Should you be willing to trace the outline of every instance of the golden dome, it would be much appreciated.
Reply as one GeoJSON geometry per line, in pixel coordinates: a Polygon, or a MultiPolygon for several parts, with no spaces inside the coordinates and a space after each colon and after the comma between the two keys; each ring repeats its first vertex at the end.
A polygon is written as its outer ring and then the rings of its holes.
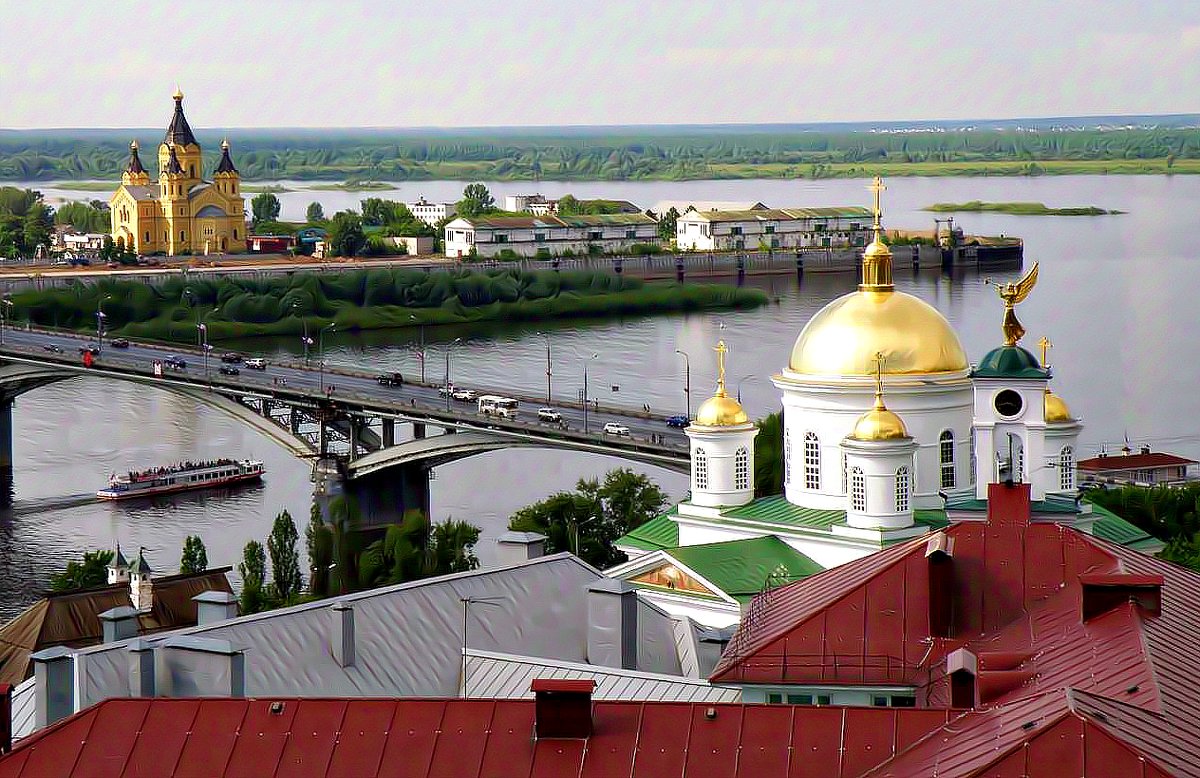
{"type": "Polygon", "coordinates": [[[791,371],[807,375],[845,375],[866,376],[874,374],[875,354],[883,352],[886,374],[919,374],[961,371],[968,368],[967,356],[951,325],[936,309],[916,297],[902,292],[858,290],[830,302],[810,320],[795,342],[789,362],[791,371]]]}
{"type": "Polygon", "coordinates": [[[1045,421],[1048,423],[1061,423],[1074,421],[1074,418],[1071,414],[1069,408],[1063,399],[1053,393],[1051,390],[1047,389],[1044,394],[1044,407],[1045,421]]]}
{"type": "Polygon", "coordinates": [[[906,427],[902,419],[895,413],[878,403],[876,407],[861,416],[855,425],[850,437],[855,440],[862,441],[883,441],[909,438],[906,427]]]}
{"type": "Polygon", "coordinates": [[[737,400],[728,396],[722,390],[702,404],[696,414],[694,424],[713,427],[742,425],[749,421],[748,417],[741,405],[737,400]]]}
{"type": "Polygon", "coordinates": [[[184,95],[177,84],[175,91],[172,96],[174,100],[179,101],[183,99],[184,95]]]}

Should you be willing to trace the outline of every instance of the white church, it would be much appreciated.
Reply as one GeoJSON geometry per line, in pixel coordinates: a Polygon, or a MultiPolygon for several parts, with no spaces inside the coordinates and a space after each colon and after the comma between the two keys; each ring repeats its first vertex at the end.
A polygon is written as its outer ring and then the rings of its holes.
{"type": "Polygon", "coordinates": [[[929,533],[951,522],[983,518],[988,483],[1012,480],[1031,484],[1034,518],[1064,522],[1114,541],[1152,552],[1162,547],[1158,541],[1111,513],[1079,501],[1074,478],[1080,422],[1050,389],[1051,371],[1045,363],[1049,341],[1042,339],[1042,360],[1018,344],[1024,332],[1012,309],[1036,284],[1037,265],[1020,282],[996,287],[1005,304],[1004,343],[972,365],[950,323],[932,306],[893,287],[891,252],[881,239],[880,179],[874,180],[874,241],[864,249],[860,287],[824,306],[799,334],[785,367],[771,378],[782,397],[783,494],[754,498],[754,441],[760,430],[724,388],[725,346],[718,343],[718,392],[701,406],[687,431],[691,447],[690,495],[683,503],[617,540],[631,559],[605,573],[630,582],[669,611],[717,628],[732,625],[755,592],[870,554],[890,544],[929,533]]]}

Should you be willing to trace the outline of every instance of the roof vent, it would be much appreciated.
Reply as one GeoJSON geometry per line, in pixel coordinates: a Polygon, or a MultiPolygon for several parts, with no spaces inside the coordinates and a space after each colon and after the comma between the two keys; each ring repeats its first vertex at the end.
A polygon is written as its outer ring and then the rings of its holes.
{"type": "Polygon", "coordinates": [[[591,700],[596,684],[592,679],[569,680],[565,679],[533,679],[531,689],[535,695],[535,732],[537,738],[588,738],[592,733],[591,700]]]}
{"type": "Polygon", "coordinates": [[[1126,602],[1133,602],[1142,610],[1145,615],[1156,616],[1161,613],[1161,594],[1164,578],[1160,575],[1141,575],[1117,573],[1118,574],[1084,574],[1079,577],[1082,588],[1082,620],[1086,622],[1101,615],[1126,602]]]}

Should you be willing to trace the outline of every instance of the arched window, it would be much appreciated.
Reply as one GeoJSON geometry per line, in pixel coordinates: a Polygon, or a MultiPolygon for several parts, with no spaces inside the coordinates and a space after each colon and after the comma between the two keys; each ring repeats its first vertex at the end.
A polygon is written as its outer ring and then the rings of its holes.
{"type": "Polygon", "coordinates": [[[1070,491],[1074,489],[1074,460],[1072,447],[1068,446],[1064,446],[1061,450],[1059,455],[1060,485],[1061,490],[1066,491],[1070,491]]]}
{"type": "Polygon", "coordinates": [[[708,487],[708,461],[706,451],[701,448],[697,448],[695,452],[693,465],[694,471],[694,490],[706,490],[708,487]]]}
{"type": "Polygon", "coordinates": [[[848,459],[847,454],[843,451],[841,455],[841,489],[843,494],[848,493],[848,459]]]}
{"type": "Polygon", "coordinates": [[[790,439],[790,431],[785,429],[784,438],[784,478],[785,484],[790,485],[791,481],[792,463],[790,439]]]}
{"type": "Polygon", "coordinates": [[[734,482],[734,488],[738,490],[745,490],[750,488],[750,480],[749,453],[747,448],[743,447],[738,449],[735,455],[734,482]]]}
{"type": "Polygon", "coordinates": [[[853,511],[866,512],[866,501],[865,478],[863,470],[858,467],[854,467],[851,471],[850,479],[851,497],[851,507],[853,511]]]}
{"type": "Polygon", "coordinates": [[[939,456],[941,477],[940,482],[942,488],[954,488],[956,484],[956,478],[954,448],[954,436],[952,431],[944,430],[939,437],[939,456]]]}
{"type": "Polygon", "coordinates": [[[910,485],[911,481],[908,467],[902,466],[896,471],[895,484],[895,512],[899,513],[908,511],[910,502],[910,485]]]}
{"type": "Polygon", "coordinates": [[[238,237],[238,232],[236,228],[233,231],[233,238],[236,240],[238,237]]]}
{"type": "Polygon", "coordinates": [[[184,231],[180,231],[180,241],[185,243],[186,239],[186,232],[184,231]]]}
{"type": "Polygon", "coordinates": [[[804,467],[805,489],[816,491],[820,489],[820,447],[819,440],[816,434],[812,432],[807,432],[804,439],[804,467]]]}
{"type": "Polygon", "coordinates": [[[146,230],[145,237],[145,242],[148,243],[152,240],[151,239],[150,232],[146,230]]]}

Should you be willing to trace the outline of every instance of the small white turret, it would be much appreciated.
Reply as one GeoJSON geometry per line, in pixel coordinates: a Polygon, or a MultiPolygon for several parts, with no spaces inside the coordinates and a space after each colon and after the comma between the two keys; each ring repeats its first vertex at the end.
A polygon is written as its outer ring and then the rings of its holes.
{"type": "Polygon", "coordinates": [[[130,575],[129,565],[122,553],[118,542],[116,545],[113,558],[107,566],[107,583],[110,585],[128,583],[130,575]]]}
{"type": "Polygon", "coordinates": [[[152,570],[145,558],[144,548],[140,548],[138,553],[129,568],[129,579],[131,604],[137,610],[143,613],[151,611],[153,607],[153,585],[151,577],[152,570]]]}
{"type": "Polygon", "coordinates": [[[730,507],[750,503],[754,496],[754,440],[758,433],[757,425],[751,422],[738,401],[728,396],[725,387],[725,355],[728,350],[722,340],[716,347],[718,358],[718,385],[716,393],[701,405],[692,424],[685,429],[691,445],[691,503],[698,506],[711,507],[730,507]]]}

